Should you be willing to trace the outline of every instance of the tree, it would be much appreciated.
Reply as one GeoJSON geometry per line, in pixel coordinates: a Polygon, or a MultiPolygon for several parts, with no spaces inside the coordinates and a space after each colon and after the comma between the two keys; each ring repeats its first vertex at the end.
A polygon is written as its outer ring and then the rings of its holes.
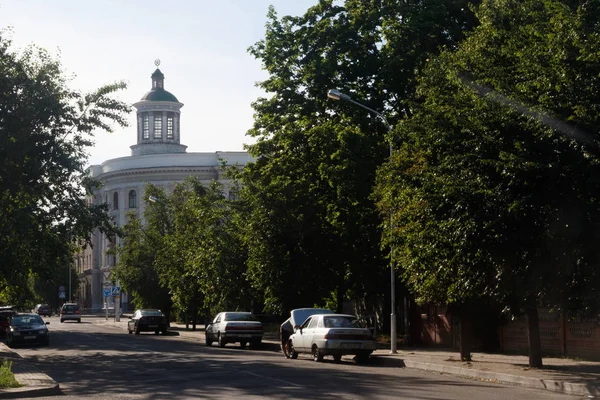
{"type": "Polygon", "coordinates": [[[394,163],[380,179],[378,191],[381,211],[394,210],[395,234],[393,238],[406,281],[420,299],[462,304],[492,299],[518,313],[525,312],[528,318],[530,367],[542,367],[537,314],[537,306],[563,308],[597,305],[597,278],[598,256],[595,251],[600,224],[598,164],[598,110],[594,99],[598,89],[598,26],[593,21],[598,2],[527,1],[523,2],[487,0],[476,12],[481,25],[454,51],[448,51],[431,60],[419,88],[421,104],[414,116],[402,125],[402,146],[394,157],[394,163]]]}
{"type": "Polygon", "coordinates": [[[85,199],[96,183],[86,177],[84,170],[87,159],[86,148],[93,144],[93,134],[98,129],[112,131],[111,124],[126,125],[125,116],[130,107],[112,97],[115,92],[126,87],[125,83],[106,85],[91,93],[83,94],[68,88],[60,63],[44,51],[32,46],[20,53],[11,50],[11,41],[6,38],[6,32],[0,32],[0,228],[2,232],[0,239],[0,278],[16,290],[26,290],[27,277],[32,274],[43,280],[52,276],[54,271],[65,267],[64,260],[69,260],[74,249],[72,244],[82,240],[89,243],[92,230],[98,226],[102,232],[112,232],[113,228],[103,206],[89,205],[85,199]]]}
{"type": "Polygon", "coordinates": [[[242,198],[249,204],[249,216],[244,231],[248,248],[250,276],[256,288],[264,292],[267,306],[274,311],[327,302],[332,296],[339,311],[347,297],[381,299],[381,287],[387,287],[385,253],[380,249],[381,225],[371,194],[377,169],[387,159],[388,149],[385,126],[359,109],[337,104],[335,114],[326,98],[327,89],[336,87],[366,101],[371,108],[388,111],[393,121],[409,114],[416,76],[431,51],[435,53],[441,45],[453,46],[471,26],[472,16],[467,1],[452,2],[440,1],[401,2],[391,1],[346,1],[344,5],[328,0],[322,0],[300,17],[278,17],[273,8],[269,10],[266,37],[249,49],[260,60],[270,76],[258,85],[272,96],[258,99],[253,105],[256,112],[255,123],[249,134],[258,140],[247,148],[257,161],[246,168],[242,176],[242,198]]]}

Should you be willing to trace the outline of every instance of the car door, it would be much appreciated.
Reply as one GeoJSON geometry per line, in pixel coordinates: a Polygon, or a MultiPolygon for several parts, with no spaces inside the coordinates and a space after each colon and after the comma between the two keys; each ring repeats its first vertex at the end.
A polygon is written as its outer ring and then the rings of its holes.
{"type": "Polygon", "coordinates": [[[217,340],[217,333],[219,330],[219,324],[221,323],[223,315],[222,313],[219,313],[212,322],[207,329],[207,335],[208,333],[210,339],[213,340],[217,340]]]}
{"type": "Polygon", "coordinates": [[[312,317],[310,321],[308,321],[306,328],[303,328],[303,346],[306,352],[310,352],[312,348],[313,343],[313,339],[315,335],[315,331],[317,327],[319,321],[322,317],[317,315],[312,317]]]}
{"type": "Polygon", "coordinates": [[[311,322],[315,317],[311,316],[312,317],[307,318],[301,326],[300,329],[296,330],[296,336],[297,334],[299,340],[295,341],[294,343],[294,347],[300,351],[305,352],[307,351],[306,346],[305,336],[307,332],[306,330],[311,322]]]}

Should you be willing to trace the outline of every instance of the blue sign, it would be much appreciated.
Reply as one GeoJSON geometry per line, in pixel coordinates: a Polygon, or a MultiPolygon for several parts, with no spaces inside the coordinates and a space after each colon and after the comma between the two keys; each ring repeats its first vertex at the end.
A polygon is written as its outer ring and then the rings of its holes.
{"type": "Polygon", "coordinates": [[[115,296],[120,296],[120,294],[121,288],[118,286],[113,286],[112,289],[112,295],[115,296]]]}
{"type": "Polygon", "coordinates": [[[111,293],[111,289],[105,288],[104,290],[103,288],[103,293],[106,298],[110,297],[111,293]]]}
{"type": "Polygon", "coordinates": [[[59,294],[59,298],[61,299],[65,299],[66,297],[66,293],[64,291],[60,291],[59,294]]]}

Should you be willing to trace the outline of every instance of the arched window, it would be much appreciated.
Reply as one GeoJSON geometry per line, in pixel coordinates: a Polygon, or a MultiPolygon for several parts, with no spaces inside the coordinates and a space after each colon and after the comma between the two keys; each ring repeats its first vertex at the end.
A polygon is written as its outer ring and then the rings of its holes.
{"type": "Polygon", "coordinates": [[[131,190],[129,193],[129,208],[136,208],[137,206],[137,197],[136,192],[135,190],[131,190]]]}
{"type": "Polygon", "coordinates": [[[114,192],[113,197],[113,209],[117,210],[119,208],[118,205],[118,193],[116,192],[114,192]]]}

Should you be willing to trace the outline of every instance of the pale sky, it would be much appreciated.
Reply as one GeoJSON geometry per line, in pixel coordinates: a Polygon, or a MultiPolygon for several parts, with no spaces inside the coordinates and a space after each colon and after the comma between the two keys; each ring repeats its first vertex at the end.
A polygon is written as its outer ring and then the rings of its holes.
{"type": "MultiPolygon", "coordinates": [[[[184,106],[181,111],[181,143],[188,146],[187,152],[242,151],[243,145],[255,141],[246,135],[253,122],[252,102],[265,94],[254,85],[268,76],[261,68],[261,62],[247,52],[248,47],[264,38],[267,9],[272,4],[280,17],[286,15],[301,15],[319,0],[188,0],[184,1],[152,0],[0,0],[0,29],[12,27],[13,50],[33,43],[59,56],[66,73],[75,76],[70,84],[71,88],[84,91],[94,89],[104,84],[124,80],[130,87],[118,97],[131,105],[152,88],[150,76],[155,69],[154,60],[160,59],[160,68],[165,76],[165,89],[173,93],[184,106]]],[[[96,135],[96,145],[90,149],[89,164],[99,164],[108,159],[131,155],[129,146],[136,144],[135,110],[129,116],[130,127],[123,129],[117,126],[113,134],[101,133],[96,135]]]]}

